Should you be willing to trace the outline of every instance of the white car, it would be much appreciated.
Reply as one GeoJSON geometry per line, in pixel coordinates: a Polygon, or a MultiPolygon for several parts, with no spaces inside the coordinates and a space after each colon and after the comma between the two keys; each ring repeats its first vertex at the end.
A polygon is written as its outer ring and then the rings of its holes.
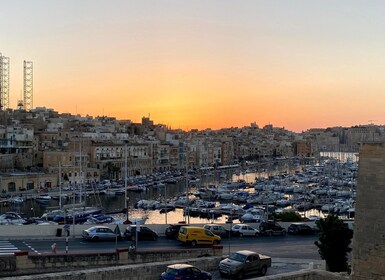
{"type": "Polygon", "coordinates": [[[247,236],[255,236],[255,237],[259,236],[259,230],[256,229],[252,227],[247,224],[234,224],[231,229],[233,237],[234,236],[240,236],[238,237],[247,236]]]}

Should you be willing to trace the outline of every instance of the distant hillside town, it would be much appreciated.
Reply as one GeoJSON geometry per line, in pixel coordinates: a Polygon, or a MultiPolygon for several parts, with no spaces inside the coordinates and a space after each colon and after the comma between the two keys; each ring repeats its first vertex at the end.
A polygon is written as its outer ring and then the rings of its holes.
{"type": "Polygon", "coordinates": [[[298,134],[269,124],[261,128],[255,122],[246,127],[234,127],[215,130],[210,129],[185,131],[172,129],[162,124],[156,124],[148,117],[143,117],[141,123],[134,123],[129,120],[118,120],[112,117],[102,116],[93,117],[59,113],[51,109],[40,107],[28,111],[20,109],[16,110],[9,109],[0,111],[0,139],[1,143],[0,166],[0,191],[4,193],[13,193],[22,190],[36,190],[57,187],[60,182],[65,185],[91,184],[106,179],[121,179],[127,177],[186,169],[215,168],[236,164],[243,165],[249,162],[263,162],[275,158],[297,157],[302,158],[319,156],[320,152],[358,152],[361,142],[384,141],[384,126],[378,126],[373,124],[350,127],[337,127],[322,129],[312,129],[298,134]]]}

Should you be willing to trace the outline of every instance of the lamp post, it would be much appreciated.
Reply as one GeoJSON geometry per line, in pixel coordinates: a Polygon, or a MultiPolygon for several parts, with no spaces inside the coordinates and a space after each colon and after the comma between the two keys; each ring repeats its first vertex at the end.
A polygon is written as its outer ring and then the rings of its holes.
{"type": "Polygon", "coordinates": [[[189,194],[189,187],[188,172],[188,168],[187,170],[188,165],[188,161],[187,152],[184,154],[186,155],[185,164],[185,171],[186,189],[186,198],[187,216],[187,224],[190,224],[190,215],[189,194]]]}
{"type": "Polygon", "coordinates": [[[127,169],[127,141],[125,144],[125,200],[124,205],[126,213],[126,222],[128,222],[128,211],[127,194],[127,172],[128,174],[127,169]]]}
{"type": "Polygon", "coordinates": [[[59,162],[59,208],[61,211],[62,207],[62,195],[61,180],[61,162],[59,162]]]}
{"type": "MultiPolygon", "coordinates": [[[[231,231],[233,222],[232,218],[233,217],[229,218],[227,222],[225,222],[229,224],[229,231],[228,240],[229,238],[228,247],[228,253],[230,256],[231,248],[231,231]]],[[[230,213],[232,213],[231,211],[230,213]]]]}
{"type": "Polygon", "coordinates": [[[164,187],[165,189],[165,194],[164,192],[165,198],[165,222],[166,226],[168,224],[167,221],[167,215],[168,211],[167,206],[167,187],[166,183],[164,187]]]}

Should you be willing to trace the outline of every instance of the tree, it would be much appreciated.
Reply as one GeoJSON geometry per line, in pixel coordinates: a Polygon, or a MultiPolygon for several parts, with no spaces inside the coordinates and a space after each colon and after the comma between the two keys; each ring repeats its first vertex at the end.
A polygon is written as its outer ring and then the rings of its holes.
{"type": "Polygon", "coordinates": [[[279,220],[285,222],[299,222],[304,220],[301,216],[301,215],[296,212],[292,211],[286,211],[288,212],[277,213],[273,213],[268,215],[268,218],[271,220],[279,220]]]}
{"type": "Polygon", "coordinates": [[[319,219],[318,226],[319,232],[318,234],[319,240],[315,241],[315,245],[319,248],[319,253],[322,259],[324,259],[326,263],[326,270],[333,272],[337,272],[348,271],[348,260],[347,253],[351,252],[352,249],[349,246],[351,242],[351,238],[353,237],[353,231],[340,219],[336,215],[332,214],[323,219],[319,219]]]}

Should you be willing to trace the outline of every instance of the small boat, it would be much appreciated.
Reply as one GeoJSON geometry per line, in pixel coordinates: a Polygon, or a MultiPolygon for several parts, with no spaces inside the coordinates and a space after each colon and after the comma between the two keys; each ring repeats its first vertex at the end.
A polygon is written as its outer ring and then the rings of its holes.
{"type": "Polygon", "coordinates": [[[103,224],[107,223],[108,224],[113,222],[114,220],[115,219],[111,216],[107,215],[94,215],[96,216],[91,216],[83,223],[86,224],[103,224]]]}
{"type": "Polygon", "coordinates": [[[8,200],[9,203],[15,205],[21,204],[25,201],[24,200],[21,196],[14,196],[16,197],[12,197],[9,199],[8,200]]]}
{"type": "Polygon", "coordinates": [[[127,187],[127,191],[140,192],[146,191],[147,190],[146,186],[142,185],[132,185],[134,186],[129,186],[127,187]]]}
{"type": "Polygon", "coordinates": [[[120,196],[125,195],[126,192],[124,188],[122,189],[115,190],[115,196],[120,196]]]}
{"type": "Polygon", "coordinates": [[[59,223],[59,224],[67,222],[72,223],[78,224],[83,223],[91,216],[100,215],[102,211],[102,209],[95,207],[81,207],[77,208],[74,208],[68,209],[65,215],[57,215],[53,217],[53,221],[59,223]]]}
{"type": "Polygon", "coordinates": [[[242,223],[259,222],[266,218],[266,214],[264,209],[255,207],[247,209],[245,214],[241,216],[240,220],[242,223]]]}
{"type": "Polygon", "coordinates": [[[32,224],[39,225],[55,225],[59,224],[52,221],[49,221],[45,219],[38,217],[30,217],[32,218],[28,218],[23,224],[24,225],[28,225],[32,224]]]}
{"type": "Polygon", "coordinates": [[[160,210],[158,211],[162,214],[163,213],[167,213],[171,211],[174,211],[175,210],[175,206],[169,205],[165,205],[167,206],[160,206],[160,210]]]}
{"type": "Polygon", "coordinates": [[[7,212],[4,214],[0,215],[0,225],[22,225],[24,222],[25,224],[25,219],[22,218],[18,213],[14,212],[7,212]]]}
{"type": "Polygon", "coordinates": [[[42,204],[49,204],[50,200],[51,202],[52,197],[48,195],[41,195],[37,197],[36,196],[35,200],[37,203],[42,204]]]}

